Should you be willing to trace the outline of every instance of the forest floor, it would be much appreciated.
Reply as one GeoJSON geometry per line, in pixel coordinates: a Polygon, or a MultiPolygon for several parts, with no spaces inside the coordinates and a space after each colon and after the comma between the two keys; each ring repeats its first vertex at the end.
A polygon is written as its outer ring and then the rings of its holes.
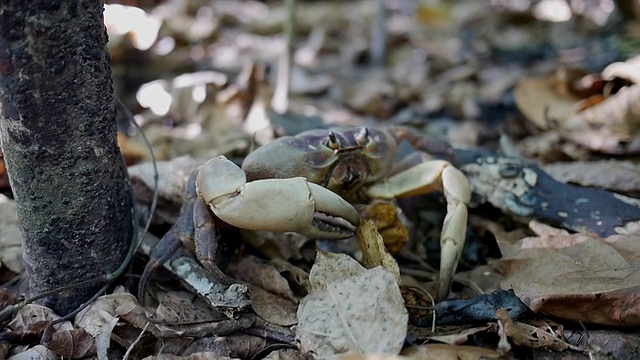
{"type": "MultiPolygon", "coordinates": [[[[291,67],[286,67],[288,8],[282,2],[171,0],[165,2],[139,1],[141,7],[107,4],[105,12],[115,91],[150,141],[159,171],[158,205],[150,232],[126,276],[69,322],[33,329],[37,321],[49,323],[58,316],[49,309],[35,305],[25,306],[9,325],[14,335],[13,342],[0,339],[0,358],[200,359],[257,358],[428,359],[630,359],[640,357],[640,46],[640,2],[540,0],[536,1],[297,1],[295,30],[291,30],[291,67]],[[448,300],[436,303],[442,224],[447,214],[449,194],[465,187],[445,176],[432,184],[433,193],[357,207],[365,218],[376,218],[378,228],[363,220],[350,240],[313,240],[297,234],[224,229],[218,234],[220,267],[236,282],[235,288],[215,281],[187,252],[181,252],[152,276],[142,305],[136,296],[137,282],[153,245],[178,220],[188,174],[209,159],[223,155],[240,165],[247,154],[280,138],[318,129],[321,135],[306,142],[291,143],[262,160],[277,174],[290,165],[313,163],[320,178],[341,175],[327,163],[339,152],[326,152],[320,160],[289,156],[333,144],[329,134],[362,136],[361,127],[369,128],[361,156],[389,158],[384,167],[374,167],[371,158],[364,159],[364,171],[383,180],[399,172],[400,162],[422,150],[433,150],[421,160],[446,160],[464,173],[472,189],[466,224],[458,224],[466,240],[448,300]],[[408,129],[423,142],[379,150],[395,129],[408,129]]],[[[0,201],[0,309],[19,298],[22,267],[18,221],[13,201],[0,201]]],[[[148,208],[155,187],[149,151],[125,110],[118,113],[119,140],[141,208],[148,208]]],[[[295,208],[295,189],[284,186],[282,192],[261,193],[268,209],[295,208]]],[[[240,216],[261,218],[254,198],[240,216]]],[[[344,157],[350,172],[357,168],[362,160],[344,157]]],[[[0,188],[10,188],[2,165],[0,188]]]]}

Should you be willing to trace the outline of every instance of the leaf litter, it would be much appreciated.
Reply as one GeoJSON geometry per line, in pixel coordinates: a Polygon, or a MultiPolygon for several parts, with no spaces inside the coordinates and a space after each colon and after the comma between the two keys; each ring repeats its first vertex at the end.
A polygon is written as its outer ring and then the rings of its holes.
{"type": "MultiPolygon", "coordinates": [[[[369,36],[376,14],[372,1],[340,2],[299,2],[289,113],[277,114],[269,108],[283,42],[281,34],[287,10],[280,3],[176,0],[145,5],[144,17],[136,21],[147,26],[119,33],[108,14],[113,10],[128,11],[108,3],[107,19],[116,92],[141,122],[160,164],[159,210],[153,219],[161,236],[163,226],[176,222],[184,191],[184,181],[191,171],[211,156],[226,155],[238,162],[251,150],[281,135],[298,133],[311,127],[403,125],[446,138],[455,148],[490,150],[500,162],[536,164],[559,182],[577,185],[575,199],[592,199],[593,188],[616,191],[629,197],[607,194],[629,206],[623,219],[632,220],[638,206],[638,52],[625,53],[639,14],[623,7],[607,13],[606,7],[581,2],[538,1],[519,9],[514,1],[479,5],[476,1],[387,2],[387,63],[382,67],[369,67],[369,36]],[[620,49],[613,49],[600,32],[605,24],[621,30],[614,35],[620,49]],[[568,9],[571,18],[549,20],[568,9]],[[555,12],[544,13],[545,6],[558,6],[555,12]]],[[[243,284],[240,288],[218,288],[185,251],[177,254],[155,278],[144,306],[131,294],[132,284],[123,280],[120,287],[94,301],[71,321],[51,326],[57,317],[42,305],[27,305],[10,321],[0,322],[0,358],[62,358],[219,359],[219,358],[465,359],[531,357],[548,350],[577,358],[614,356],[619,359],[637,353],[638,337],[626,331],[639,325],[638,217],[634,220],[617,225],[606,234],[596,235],[598,227],[580,226],[584,213],[565,211],[567,198],[553,195],[567,188],[547,183],[559,211],[549,216],[540,204],[533,216],[519,216],[508,207],[482,201],[481,191],[471,211],[467,249],[456,277],[453,298],[436,305],[428,293],[435,288],[431,243],[437,243],[443,210],[441,198],[413,199],[385,205],[376,205],[363,211],[374,223],[365,220],[358,229],[358,238],[339,242],[314,242],[297,235],[260,232],[223,235],[244,245],[223,260],[230,264],[226,272],[243,284]],[[513,303],[491,303],[489,294],[514,293],[534,314],[523,318],[505,315],[514,309],[513,303]],[[454,309],[491,308],[492,317],[473,310],[454,326],[432,325],[456,316],[454,309]],[[316,247],[348,254],[316,253],[316,247]]],[[[16,204],[8,198],[0,199],[0,311],[25,297],[16,204]]],[[[128,165],[138,204],[148,205],[154,176],[139,134],[122,122],[119,143],[128,165]]],[[[0,186],[6,194],[9,188],[3,163],[0,162],[0,186]]],[[[616,206],[606,209],[612,217],[616,217],[616,206]]],[[[150,251],[146,238],[140,253],[150,251]]],[[[514,199],[528,206],[523,196],[514,199]]]]}

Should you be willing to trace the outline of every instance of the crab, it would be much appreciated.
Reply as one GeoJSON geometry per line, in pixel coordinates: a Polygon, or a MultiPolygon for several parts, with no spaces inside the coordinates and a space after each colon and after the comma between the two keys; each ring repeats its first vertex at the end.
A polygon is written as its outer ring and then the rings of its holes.
{"type": "Polygon", "coordinates": [[[352,236],[359,221],[359,215],[351,204],[413,196],[434,191],[443,191],[447,202],[447,212],[441,234],[441,263],[437,298],[443,301],[448,295],[466,236],[467,208],[471,195],[471,188],[465,176],[448,162],[443,160],[422,161],[417,164],[406,162],[394,167],[396,150],[401,141],[408,140],[416,149],[426,152],[433,148],[432,144],[407,129],[398,127],[382,128],[361,127],[341,130],[311,130],[295,136],[282,137],[256,150],[247,156],[240,168],[222,156],[208,161],[190,177],[187,188],[189,195],[177,225],[160,241],[141,279],[139,291],[140,297],[152,270],[170,257],[181,242],[188,243],[192,234],[196,256],[206,269],[220,279],[226,278],[215,264],[217,242],[213,231],[215,217],[233,226],[248,230],[291,231],[314,238],[340,239],[352,236]]]}
{"type": "Polygon", "coordinates": [[[248,182],[244,171],[224,156],[219,156],[208,161],[190,175],[186,188],[186,197],[178,221],[160,241],[154,250],[139,283],[138,296],[142,300],[148,279],[154,270],[169,259],[182,244],[194,251],[197,259],[219,282],[226,283],[232,282],[215,264],[218,242],[215,237],[215,225],[218,220],[235,227],[248,230],[282,232],[296,232],[311,238],[342,239],[353,236],[355,228],[359,222],[359,215],[352,205],[333,192],[302,177],[294,177],[283,179],[267,179],[248,182]],[[286,204],[277,201],[273,199],[286,199],[286,204]]]}
{"type": "Polygon", "coordinates": [[[465,175],[445,160],[423,160],[431,157],[414,157],[398,163],[395,152],[402,141],[407,141],[420,152],[443,152],[442,142],[420,136],[411,130],[403,127],[361,127],[356,128],[333,130],[310,130],[294,136],[281,137],[249,154],[244,161],[242,167],[250,180],[265,179],[280,179],[301,176],[338,194],[351,203],[367,203],[373,200],[389,200],[440,191],[444,193],[447,203],[447,212],[441,232],[441,262],[437,298],[443,301],[448,295],[466,237],[467,207],[471,197],[471,187],[465,175]],[[421,159],[416,165],[415,159],[421,159]]]}

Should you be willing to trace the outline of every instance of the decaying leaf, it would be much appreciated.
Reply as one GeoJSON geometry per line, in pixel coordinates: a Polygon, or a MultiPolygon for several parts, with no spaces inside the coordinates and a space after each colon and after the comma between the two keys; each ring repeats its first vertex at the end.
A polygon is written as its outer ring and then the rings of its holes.
{"type": "MultiPolygon", "coordinates": [[[[613,64],[603,72],[602,78],[612,80],[619,76],[630,81],[630,85],[621,87],[614,93],[601,93],[582,99],[572,86],[577,79],[573,78],[576,71],[561,69],[546,77],[533,79],[525,78],[520,81],[515,90],[515,99],[519,109],[527,119],[543,130],[557,129],[563,138],[569,140],[590,150],[610,154],[635,154],[640,152],[640,137],[636,134],[640,124],[640,85],[636,82],[638,78],[638,59],[634,58],[625,63],[613,64]]],[[[604,85],[602,91],[608,88],[604,85]]]]}
{"type": "Polygon", "coordinates": [[[234,267],[235,278],[241,281],[251,284],[251,306],[259,316],[268,321],[280,325],[287,326],[297,323],[296,314],[298,299],[293,293],[288,282],[277,269],[274,265],[263,261],[253,256],[247,256],[240,260],[234,267]]]}
{"type": "Polygon", "coordinates": [[[235,334],[223,337],[217,336],[198,339],[188,346],[182,355],[188,355],[205,352],[210,352],[218,354],[218,356],[227,356],[233,358],[249,358],[260,351],[264,349],[267,344],[265,339],[255,336],[243,334],[235,334]]]}
{"type": "Polygon", "coordinates": [[[276,295],[292,302],[297,303],[298,300],[291,289],[287,280],[282,275],[274,265],[260,260],[253,256],[246,256],[237,263],[234,273],[236,279],[245,282],[250,283],[276,295]]]}
{"type": "Polygon", "coordinates": [[[471,337],[484,333],[496,333],[496,327],[495,323],[480,327],[475,327],[467,329],[450,334],[429,336],[430,340],[453,345],[461,345],[467,343],[471,337]]]}
{"type": "MultiPolygon", "coordinates": [[[[49,308],[44,306],[33,304],[29,304],[18,310],[17,314],[9,324],[8,327],[15,331],[19,331],[31,325],[42,323],[49,323],[60,318],[60,316],[56,314],[49,308]]],[[[70,322],[66,321],[53,326],[57,330],[72,330],[73,328],[70,322]]]]}
{"type": "Polygon", "coordinates": [[[583,350],[564,341],[564,336],[561,328],[559,332],[552,326],[548,324],[545,326],[534,326],[519,322],[514,322],[509,316],[505,309],[499,309],[496,314],[499,321],[503,324],[506,335],[517,345],[533,348],[539,348],[541,347],[556,351],[562,351],[568,349],[579,351],[583,350]]]}
{"type": "Polygon", "coordinates": [[[522,78],[516,87],[514,92],[515,100],[519,110],[524,114],[526,118],[541,129],[549,129],[552,121],[561,121],[567,118],[571,115],[580,99],[579,97],[571,93],[567,85],[566,72],[561,70],[541,78],[522,78]]]}
{"type": "Polygon", "coordinates": [[[298,325],[296,329],[296,336],[303,352],[312,352],[321,359],[343,353],[398,353],[402,347],[406,332],[408,316],[397,282],[389,272],[381,267],[367,270],[347,255],[339,254],[327,254],[320,252],[310,274],[312,290],[301,302],[298,311],[298,325]]]}
{"type": "Polygon", "coordinates": [[[160,295],[159,304],[153,313],[148,316],[149,320],[157,324],[170,324],[174,325],[200,323],[210,321],[219,321],[227,319],[225,315],[219,312],[194,294],[181,291],[171,291],[160,295]]]}
{"type": "Polygon", "coordinates": [[[637,300],[640,293],[640,273],[637,269],[640,264],[640,238],[636,235],[613,235],[604,239],[592,234],[570,234],[565,231],[559,231],[543,224],[532,222],[530,228],[539,235],[522,239],[514,246],[500,247],[504,257],[495,263],[505,275],[502,288],[513,288],[518,296],[534,311],[564,319],[605,325],[628,326],[637,326],[640,322],[640,304],[637,300]]]}
{"type": "Polygon", "coordinates": [[[383,240],[372,220],[361,218],[360,223],[357,229],[357,235],[363,255],[362,263],[367,268],[373,268],[377,266],[382,266],[393,275],[396,281],[400,281],[400,272],[399,267],[396,261],[386,248],[383,240]]]}
{"type": "Polygon", "coordinates": [[[57,360],[60,358],[55,353],[47,348],[43,345],[37,345],[25,351],[10,357],[6,360],[57,360]]]}
{"type": "Polygon", "coordinates": [[[54,333],[49,341],[44,342],[45,346],[64,358],[77,359],[88,357],[96,354],[96,342],[92,336],[82,329],[74,329],[72,330],[58,331],[54,333]]]}
{"type": "Polygon", "coordinates": [[[503,355],[495,351],[481,347],[467,346],[444,344],[429,344],[423,346],[413,347],[403,351],[403,355],[407,356],[408,359],[433,360],[439,359],[452,360],[464,359],[467,360],[494,359],[499,359],[503,355]]]}
{"type": "Polygon", "coordinates": [[[251,308],[262,318],[271,323],[283,326],[289,326],[297,323],[296,313],[297,309],[297,302],[276,295],[261,288],[256,286],[251,286],[251,308]]]}
{"type": "Polygon", "coordinates": [[[604,101],[596,105],[587,108],[567,118],[564,127],[560,130],[564,137],[589,149],[608,154],[637,154],[640,150],[640,137],[637,132],[640,127],[640,83],[619,90],[616,94],[610,96],[604,101]]]}
{"type": "Polygon", "coordinates": [[[610,159],[611,160],[589,161],[559,162],[543,166],[544,170],[555,179],[561,182],[578,184],[584,186],[588,186],[602,188],[620,192],[635,192],[640,191],[640,166],[632,161],[622,161],[610,159]]]}
{"type": "MultiPolygon", "coordinates": [[[[169,161],[158,161],[156,165],[158,170],[158,195],[160,203],[165,202],[178,205],[182,204],[184,196],[186,182],[189,176],[200,164],[194,159],[188,156],[178,157],[169,161]]],[[[137,200],[150,205],[155,185],[155,172],[152,164],[148,162],[128,167],[128,171],[135,189],[137,200]]]]}

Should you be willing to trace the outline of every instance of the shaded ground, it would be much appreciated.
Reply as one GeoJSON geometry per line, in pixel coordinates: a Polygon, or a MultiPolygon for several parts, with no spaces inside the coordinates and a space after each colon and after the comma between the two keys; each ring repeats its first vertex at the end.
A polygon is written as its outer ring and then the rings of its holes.
{"type": "MultiPolygon", "coordinates": [[[[223,232],[222,243],[230,245],[219,257],[226,272],[251,290],[250,310],[236,313],[234,306],[248,305],[228,293],[199,297],[179,265],[200,277],[199,265],[180,256],[153,278],[143,308],[133,296],[146,256],[142,255],[112,294],[101,297],[71,323],[45,327],[55,315],[45,308],[28,306],[2,331],[0,357],[40,350],[44,358],[97,356],[108,351],[110,357],[144,358],[159,353],[176,354],[174,358],[252,358],[303,357],[307,350],[320,356],[347,351],[399,353],[416,358],[635,358],[640,350],[637,334],[640,318],[638,265],[640,260],[639,224],[640,80],[638,2],[586,1],[455,1],[386,1],[386,23],[376,23],[376,1],[298,3],[290,93],[285,114],[274,111],[284,100],[275,93],[282,84],[280,60],[285,48],[286,8],[279,2],[174,0],[163,3],[141,2],[138,8],[109,5],[105,13],[116,93],[142,126],[159,161],[160,197],[152,231],[158,238],[176,221],[188,172],[219,154],[239,162],[255,147],[310,129],[352,126],[405,126],[452,144],[455,154],[435,150],[433,156],[447,159],[466,174],[473,187],[466,244],[450,301],[433,306],[441,224],[447,211],[441,193],[397,201],[399,217],[410,233],[410,239],[384,238],[398,263],[382,251],[376,230],[361,227],[358,241],[314,241],[292,234],[223,232]],[[339,255],[316,255],[315,248],[354,255],[365,267],[339,255]],[[383,64],[374,64],[383,50],[383,64]]],[[[13,279],[22,271],[17,224],[12,202],[6,201],[0,233],[0,282],[10,290],[0,292],[0,309],[21,293],[13,279]]],[[[121,143],[141,205],[149,205],[152,180],[147,150],[123,111],[120,117],[121,143]]],[[[409,144],[401,145],[398,158],[416,152],[409,144]]],[[[396,215],[396,207],[382,207],[380,213],[396,215]]],[[[270,201],[288,206],[287,198],[274,198],[270,201]]],[[[139,252],[149,254],[147,241],[139,252]]]]}

